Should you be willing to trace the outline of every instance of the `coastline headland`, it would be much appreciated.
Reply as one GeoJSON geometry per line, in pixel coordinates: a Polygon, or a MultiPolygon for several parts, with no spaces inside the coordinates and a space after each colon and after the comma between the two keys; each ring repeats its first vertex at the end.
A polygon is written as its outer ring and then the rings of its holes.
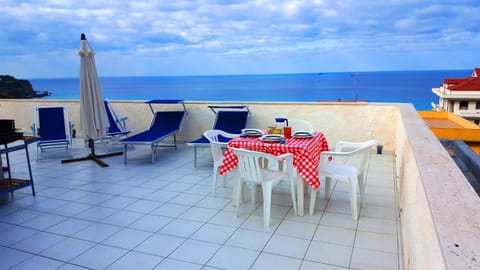
{"type": "Polygon", "coordinates": [[[37,98],[47,96],[51,94],[47,91],[38,91],[34,90],[31,84],[28,80],[20,79],[16,79],[15,77],[8,75],[0,75],[0,98],[5,99],[22,99],[37,98]]]}

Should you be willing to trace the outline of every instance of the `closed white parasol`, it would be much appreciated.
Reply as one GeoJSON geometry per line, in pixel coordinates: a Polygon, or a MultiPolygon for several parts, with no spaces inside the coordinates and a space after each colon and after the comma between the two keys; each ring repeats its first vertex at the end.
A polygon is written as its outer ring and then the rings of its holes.
{"type": "Polygon", "coordinates": [[[100,166],[104,167],[108,166],[107,164],[97,158],[122,154],[122,152],[112,153],[101,155],[95,155],[94,140],[100,138],[105,137],[109,127],[109,123],[99,82],[94,56],[95,54],[87,40],[85,34],[81,33],[81,39],[80,48],[78,53],[81,59],[80,74],[80,122],[84,135],[88,140],[88,144],[92,152],[86,157],[66,160],[62,160],[62,163],[85,160],[91,159],[98,163],[100,166]]]}

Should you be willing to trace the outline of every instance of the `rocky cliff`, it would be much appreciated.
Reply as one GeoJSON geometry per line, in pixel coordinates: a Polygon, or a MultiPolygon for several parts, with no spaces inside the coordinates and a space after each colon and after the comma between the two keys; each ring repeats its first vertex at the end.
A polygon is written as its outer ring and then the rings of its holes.
{"type": "Polygon", "coordinates": [[[16,99],[33,98],[42,97],[50,94],[46,91],[39,92],[34,90],[31,84],[28,80],[17,79],[12,76],[8,75],[0,75],[0,99],[16,99]]]}

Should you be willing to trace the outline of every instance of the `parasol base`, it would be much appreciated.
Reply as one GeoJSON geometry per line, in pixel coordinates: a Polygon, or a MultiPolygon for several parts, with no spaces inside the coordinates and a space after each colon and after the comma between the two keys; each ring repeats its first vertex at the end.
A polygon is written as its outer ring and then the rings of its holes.
{"type": "Polygon", "coordinates": [[[99,166],[104,167],[108,167],[109,165],[99,159],[101,158],[115,156],[119,155],[123,155],[123,152],[116,152],[98,155],[95,154],[94,142],[93,139],[88,139],[88,144],[92,152],[85,157],[68,159],[66,160],[62,160],[61,163],[68,163],[80,161],[89,160],[95,161],[99,166]]]}
{"type": "Polygon", "coordinates": [[[67,163],[80,161],[89,160],[95,161],[99,166],[104,167],[108,167],[109,165],[102,161],[100,158],[107,157],[109,157],[123,154],[123,152],[116,152],[112,153],[99,155],[94,155],[90,154],[85,157],[62,160],[61,163],[67,163]]]}

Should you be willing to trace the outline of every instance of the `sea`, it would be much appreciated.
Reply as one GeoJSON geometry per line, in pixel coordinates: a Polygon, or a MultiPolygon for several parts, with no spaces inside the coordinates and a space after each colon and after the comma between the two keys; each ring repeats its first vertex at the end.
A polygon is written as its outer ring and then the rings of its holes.
{"type": "MultiPolygon", "coordinates": [[[[431,90],[440,86],[445,78],[462,78],[470,76],[472,70],[433,70],[431,71],[387,71],[365,72],[333,72],[311,73],[281,74],[229,75],[199,76],[191,76],[99,77],[103,97],[112,100],[141,100],[164,99],[181,99],[187,101],[281,101],[304,102],[327,101],[350,101],[359,100],[371,102],[389,102],[412,103],[417,110],[432,110],[431,102],[438,103],[438,98],[431,90]]],[[[79,78],[43,78],[39,79],[28,79],[36,91],[47,91],[52,94],[41,99],[53,99],[78,100],[80,96],[79,89],[79,78]]]]}

